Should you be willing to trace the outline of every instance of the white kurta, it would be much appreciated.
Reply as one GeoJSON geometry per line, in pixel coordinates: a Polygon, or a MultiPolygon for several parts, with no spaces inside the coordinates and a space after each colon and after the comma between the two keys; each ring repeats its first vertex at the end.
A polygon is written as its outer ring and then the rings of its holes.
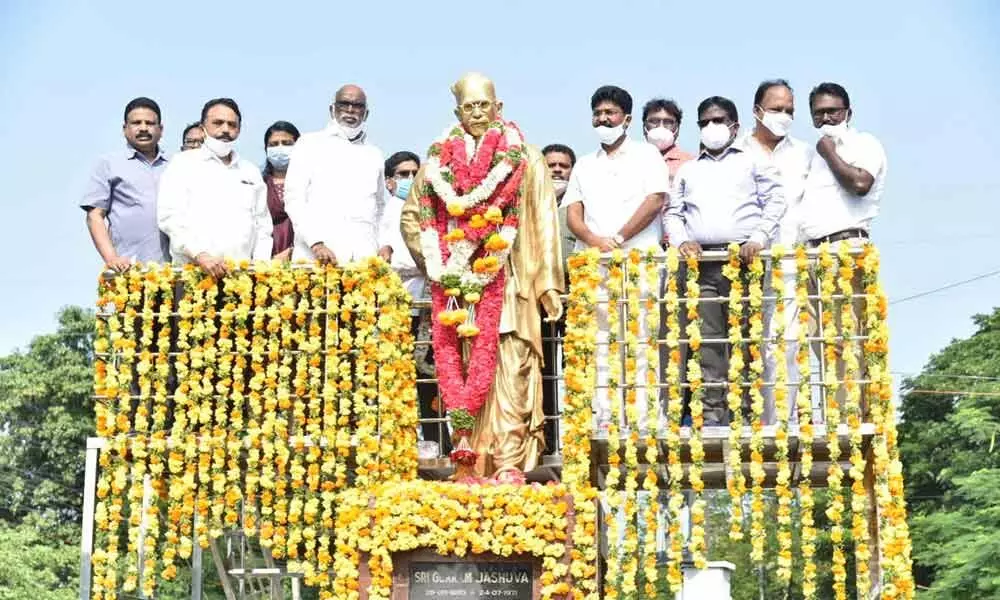
{"type": "Polygon", "coordinates": [[[175,264],[189,263],[202,251],[218,258],[269,260],[272,247],[272,221],[267,207],[266,188],[258,168],[233,152],[231,163],[226,165],[205,147],[198,150],[179,153],[170,162],[160,177],[157,210],[158,227],[170,238],[170,253],[175,264]]]}
{"type": "Polygon", "coordinates": [[[285,182],[285,208],[292,222],[295,235],[293,257],[313,258],[311,247],[321,242],[334,252],[339,263],[376,255],[380,247],[388,245],[387,239],[390,228],[384,221],[385,195],[383,154],[376,146],[365,143],[350,143],[336,127],[329,127],[321,131],[303,135],[294,146],[285,182]]]}

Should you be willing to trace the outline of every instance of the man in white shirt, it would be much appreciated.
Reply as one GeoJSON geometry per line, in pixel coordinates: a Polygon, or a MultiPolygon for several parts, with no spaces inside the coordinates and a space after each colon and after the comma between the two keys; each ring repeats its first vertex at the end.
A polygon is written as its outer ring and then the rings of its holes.
{"type": "MultiPolygon", "coordinates": [[[[703,250],[714,251],[725,250],[732,241],[741,244],[740,255],[744,262],[750,262],[777,237],[780,222],[785,212],[784,192],[776,169],[770,161],[760,162],[733,143],[739,128],[737,109],[730,99],[714,96],[703,100],[698,109],[698,125],[701,131],[701,152],[697,158],[682,165],[676,174],[667,215],[667,223],[670,242],[678,245],[681,255],[700,257],[703,250]]],[[[728,303],[703,300],[729,296],[731,283],[723,274],[723,261],[703,261],[699,266],[700,303],[697,310],[702,323],[701,335],[704,340],[728,338],[728,303]]],[[[728,344],[705,342],[701,346],[701,365],[704,383],[721,384],[728,382],[728,344]]],[[[704,424],[711,427],[726,424],[729,420],[725,388],[712,386],[704,388],[703,401],[704,424]]]]}
{"type": "MultiPolygon", "coordinates": [[[[816,247],[825,242],[833,244],[843,241],[858,248],[869,240],[872,221],[878,213],[887,167],[886,155],[881,144],[873,135],[855,130],[849,125],[853,115],[847,91],[839,83],[820,83],[810,94],[810,108],[814,125],[821,133],[810,167],[801,204],[801,231],[809,246],[816,247]]],[[[856,296],[852,302],[859,335],[863,333],[864,298],[856,296]]],[[[852,287],[855,293],[863,293],[862,271],[856,268],[852,287]]],[[[811,308],[814,326],[819,327],[818,308],[815,304],[811,308]]],[[[838,380],[844,377],[844,361],[837,360],[838,380]]],[[[844,386],[838,386],[837,398],[843,403],[845,395],[844,386]]],[[[839,312],[834,320],[840,334],[839,312]]],[[[816,343],[813,351],[823,352],[816,343]]]]}
{"type": "Polygon", "coordinates": [[[238,105],[229,97],[209,100],[202,109],[201,123],[206,135],[203,147],[175,155],[161,176],[159,184],[157,221],[160,228],[170,239],[170,252],[174,264],[196,263],[213,277],[219,278],[227,274],[225,259],[242,260],[265,260],[270,258],[272,239],[272,223],[266,200],[266,189],[257,166],[238,155],[233,146],[240,133],[241,115],[238,105]]]}
{"type": "MultiPolygon", "coordinates": [[[[633,103],[628,91],[615,86],[602,86],[591,97],[592,125],[602,147],[595,152],[580,158],[572,172],[562,204],[567,207],[567,225],[577,239],[576,249],[594,247],[605,253],[618,248],[625,250],[637,248],[643,251],[653,248],[658,249],[662,233],[658,216],[665,201],[669,184],[668,170],[656,148],[648,143],[628,140],[627,129],[631,123],[633,103]]],[[[607,387],[608,373],[608,289],[604,285],[599,291],[598,324],[596,416],[599,428],[610,422],[610,401],[621,402],[621,396],[609,400],[607,387]]],[[[639,351],[636,362],[636,402],[640,409],[640,422],[628,424],[640,428],[646,423],[645,373],[646,369],[645,352],[639,351]]],[[[639,339],[647,337],[644,309],[639,314],[639,339]]],[[[649,293],[642,278],[643,294],[649,293]]]]}
{"type": "Polygon", "coordinates": [[[323,130],[303,135],[298,141],[292,154],[285,181],[285,206],[295,233],[294,256],[312,258],[320,262],[334,264],[377,255],[388,261],[393,253],[389,236],[392,229],[398,230],[398,223],[392,228],[384,221],[386,191],[383,154],[376,146],[366,143],[365,124],[369,115],[365,92],[357,85],[346,85],[338,90],[330,107],[331,122],[323,130]]]}
{"type": "MultiPolygon", "coordinates": [[[[784,247],[788,256],[781,264],[784,284],[785,357],[788,376],[787,395],[793,421],[797,413],[794,408],[799,379],[796,360],[799,320],[795,294],[796,280],[795,260],[791,257],[794,247],[799,241],[798,210],[812,154],[811,145],[789,135],[794,115],[794,98],[792,89],[785,79],[763,81],[755,92],[753,113],[755,120],[754,128],[737,142],[738,146],[759,162],[773,162],[779,173],[787,208],[774,243],[784,247]]],[[[764,353],[765,368],[764,381],[772,384],[776,375],[778,357],[775,342],[769,342],[764,353]]],[[[764,423],[773,423],[775,419],[775,388],[767,384],[763,390],[765,400],[764,423]]],[[[775,309],[773,302],[765,302],[766,336],[774,339],[779,324],[772,317],[775,309]]],[[[764,290],[765,296],[774,296],[770,276],[766,276],[764,290]]]]}

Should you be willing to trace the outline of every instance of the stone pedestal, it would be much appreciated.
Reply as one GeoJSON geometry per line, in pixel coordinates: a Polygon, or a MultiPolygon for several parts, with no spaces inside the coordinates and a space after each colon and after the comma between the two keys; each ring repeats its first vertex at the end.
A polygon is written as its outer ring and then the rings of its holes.
{"type": "Polygon", "coordinates": [[[676,595],[676,600],[731,600],[730,589],[731,576],[735,568],[734,564],[724,561],[708,562],[705,569],[697,569],[692,566],[684,566],[683,570],[684,578],[683,590],[676,595]]]}
{"type": "MultiPolygon", "coordinates": [[[[430,599],[463,600],[481,600],[487,598],[498,598],[508,600],[535,600],[540,597],[541,560],[530,555],[502,557],[487,553],[481,554],[468,554],[464,557],[442,556],[432,550],[423,549],[414,551],[393,554],[392,600],[426,600],[430,599]]],[[[367,593],[370,577],[367,566],[368,555],[364,552],[361,557],[360,580],[360,600],[367,600],[367,593]]]]}

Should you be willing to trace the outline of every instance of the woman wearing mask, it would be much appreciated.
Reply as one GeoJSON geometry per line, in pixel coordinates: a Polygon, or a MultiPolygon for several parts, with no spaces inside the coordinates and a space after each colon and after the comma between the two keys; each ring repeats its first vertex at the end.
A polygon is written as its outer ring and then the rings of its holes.
{"type": "Polygon", "coordinates": [[[266,130],[264,139],[267,158],[263,173],[263,178],[267,187],[267,202],[273,223],[273,239],[272,258],[285,261],[290,260],[293,246],[293,233],[292,224],[284,208],[284,182],[292,148],[300,136],[300,132],[292,123],[285,121],[277,121],[266,130]]]}

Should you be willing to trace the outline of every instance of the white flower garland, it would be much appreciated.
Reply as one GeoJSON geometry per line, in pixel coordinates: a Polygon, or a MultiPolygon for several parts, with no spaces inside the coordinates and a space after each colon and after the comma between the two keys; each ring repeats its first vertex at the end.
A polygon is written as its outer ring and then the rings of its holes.
{"type": "MultiPolygon", "coordinates": [[[[432,281],[439,283],[445,276],[458,276],[463,286],[477,286],[482,288],[494,280],[499,272],[477,273],[472,270],[471,258],[479,246],[465,239],[448,242],[450,254],[446,264],[441,253],[438,232],[432,227],[421,231],[419,237],[428,277],[432,281]]],[[[499,185],[514,171],[509,156],[493,167],[480,184],[468,194],[459,196],[443,176],[439,157],[433,156],[427,161],[426,176],[436,194],[447,205],[461,206],[464,211],[478,205],[490,198],[499,185]]],[[[509,226],[498,227],[498,234],[506,243],[506,247],[499,251],[493,251],[487,254],[496,257],[502,270],[510,253],[517,235],[517,229],[509,226]]],[[[523,153],[523,140],[515,127],[503,127],[508,147],[523,153]]],[[[475,139],[466,132],[464,138],[470,163],[476,157],[469,149],[475,149],[475,139]]],[[[452,126],[439,141],[442,145],[451,137],[452,126]]],[[[449,231],[456,228],[452,219],[449,225],[449,231]]],[[[480,243],[485,243],[488,236],[480,243]]]]}
{"type": "MultiPolygon", "coordinates": [[[[506,180],[513,170],[513,165],[508,157],[493,167],[479,185],[469,193],[459,196],[451,185],[443,177],[439,156],[431,156],[427,162],[426,175],[435,192],[446,205],[454,205],[466,210],[478,205],[490,198],[499,184],[506,180]]],[[[504,127],[504,133],[509,149],[514,148],[520,149],[523,145],[523,140],[515,127],[504,127]]],[[[475,148],[475,139],[466,132],[464,135],[467,151],[469,147],[475,148]]],[[[470,163],[474,158],[475,154],[466,152],[470,163]]],[[[447,136],[439,142],[444,144],[450,136],[447,136]]]]}

